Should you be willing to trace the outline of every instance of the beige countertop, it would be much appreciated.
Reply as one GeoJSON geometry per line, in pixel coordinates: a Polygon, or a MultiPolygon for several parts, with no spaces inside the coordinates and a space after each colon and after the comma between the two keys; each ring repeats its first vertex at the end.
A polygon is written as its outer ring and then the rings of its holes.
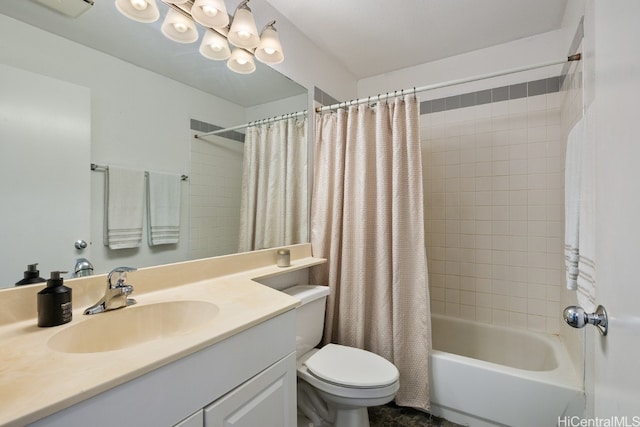
{"type": "MultiPolygon", "coordinates": [[[[91,316],[82,315],[83,311],[89,304],[76,301],[76,291],[84,283],[79,279],[64,282],[74,290],[73,320],[67,324],[50,328],[36,327],[36,318],[18,313],[13,316],[19,320],[0,324],[0,425],[24,425],[54,413],[218,342],[296,307],[300,301],[283,293],[257,283],[254,279],[269,277],[320,264],[326,260],[310,257],[310,248],[299,246],[292,247],[292,267],[280,268],[270,262],[271,258],[260,251],[255,255],[263,258],[257,261],[247,258],[247,254],[239,254],[240,261],[232,255],[197,261],[198,265],[185,263],[151,268],[129,274],[129,280],[136,288],[132,296],[138,301],[135,306],[91,316]],[[219,310],[213,317],[187,333],[148,341],[117,350],[91,353],[68,353],[54,350],[47,344],[51,338],[65,329],[89,321],[98,316],[117,316],[120,311],[168,301],[203,301],[215,304],[219,310]],[[185,274],[184,268],[203,272],[210,267],[225,273],[209,279],[198,280],[198,274],[185,274]],[[158,273],[157,268],[173,286],[155,286],[143,283],[158,273]],[[178,283],[173,274],[183,277],[184,283],[178,283]],[[243,271],[242,265],[253,267],[243,271]],[[135,285],[135,280],[142,281],[140,286],[135,285]],[[236,262],[237,268],[228,267],[236,262]]],[[[3,291],[0,295],[0,300],[10,300],[16,296],[3,291]]],[[[90,291],[78,299],[89,300],[90,291]]],[[[42,288],[41,284],[31,291],[28,296],[42,288]]],[[[86,282],[87,287],[99,286],[86,282]]],[[[15,302],[17,307],[28,306],[15,302]]]]}

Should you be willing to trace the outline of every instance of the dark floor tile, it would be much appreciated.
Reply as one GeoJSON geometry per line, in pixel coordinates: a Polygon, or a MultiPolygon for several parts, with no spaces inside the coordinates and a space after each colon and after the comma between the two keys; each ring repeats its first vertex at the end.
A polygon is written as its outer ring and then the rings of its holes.
{"type": "Polygon", "coordinates": [[[370,427],[462,427],[462,426],[434,416],[424,412],[410,408],[400,407],[392,403],[386,405],[369,408],[370,427]]]}

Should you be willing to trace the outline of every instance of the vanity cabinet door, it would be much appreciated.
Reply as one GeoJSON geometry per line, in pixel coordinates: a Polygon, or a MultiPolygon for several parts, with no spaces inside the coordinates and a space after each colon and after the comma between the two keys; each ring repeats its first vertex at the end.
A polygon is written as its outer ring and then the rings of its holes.
{"type": "Polygon", "coordinates": [[[290,427],[296,427],[296,372],[295,353],[292,353],[216,401],[204,409],[204,417],[205,427],[263,427],[267,426],[290,427]]]}

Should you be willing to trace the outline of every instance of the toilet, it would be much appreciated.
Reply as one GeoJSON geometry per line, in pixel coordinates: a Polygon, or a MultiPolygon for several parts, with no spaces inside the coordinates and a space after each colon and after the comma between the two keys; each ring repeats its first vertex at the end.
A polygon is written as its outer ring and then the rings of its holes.
{"type": "Polygon", "coordinates": [[[399,387],[399,372],[394,365],[382,357],[364,350],[330,343],[319,349],[314,347],[321,342],[323,331],[326,301],[330,289],[326,286],[299,285],[282,291],[300,300],[302,304],[296,310],[296,339],[298,390],[298,427],[369,427],[367,407],[388,404],[395,396],[399,387]]]}

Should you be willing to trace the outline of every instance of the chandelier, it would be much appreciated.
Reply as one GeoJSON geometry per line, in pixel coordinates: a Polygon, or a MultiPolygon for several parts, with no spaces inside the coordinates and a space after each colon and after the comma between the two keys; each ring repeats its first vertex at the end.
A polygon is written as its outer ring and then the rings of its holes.
{"type": "MultiPolygon", "coordinates": [[[[237,7],[233,16],[229,16],[223,0],[160,0],[169,6],[168,11],[160,30],[167,38],[180,43],[194,43],[200,37],[196,22],[205,29],[198,51],[205,57],[212,60],[226,60],[228,68],[237,73],[248,74],[256,70],[254,57],[266,64],[277,64],[282,62],[284,58],[278,34],[273,21],[267,23],[259,36],[253,15],[248,5],[249,0],[243,0],[237,7]],[[230,45],[234,46],[232,51],[230,45]]],[[[156,0],[115,0],[116,7],[123,15],[138,22],[149,23],[157,21],[160,15],[156,0]]]]}

